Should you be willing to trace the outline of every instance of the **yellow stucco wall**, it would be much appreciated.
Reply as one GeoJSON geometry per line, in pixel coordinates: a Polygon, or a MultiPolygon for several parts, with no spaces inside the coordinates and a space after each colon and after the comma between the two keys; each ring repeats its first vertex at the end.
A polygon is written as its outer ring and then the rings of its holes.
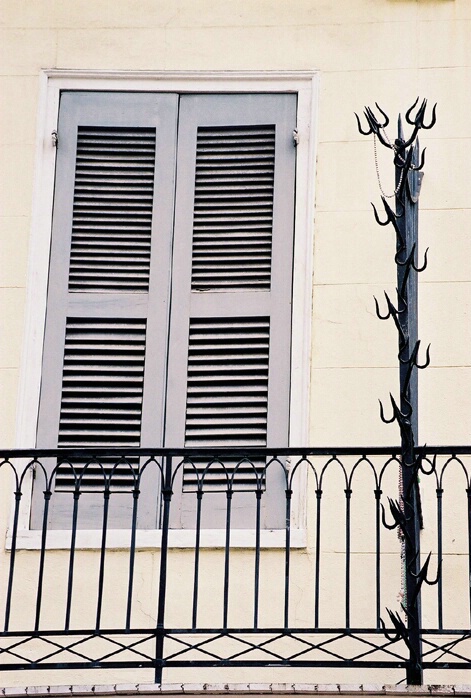
{"type": "MultiPolygon", "coordinates": [[[[467,442],[471,424],[469,325],[466,320],[470,299],[471,267],[468,236],[470,147],[469,91],[471,10],[468,0],[282,0],[135,2],[129,1],[3,0],[0,6],[2,119],[0,137],[2,161],[0,306],[3,318],[0,370],[4,406],[0,428],[1,444],[12,445],[25,303],[26,265],[30,222],[40,68],[84,68],[105,70],[320,70],[320,78],[314,282],[314,321],[311,443],[393,443],[397,436],[377,419],[376,398],[395,386],[392,329],[373,317],[372,293],[380,291],[386,281],[393,282],[390,235],[381,235],[372,220],[369,201],[378,199],[371,140],[358,136],[352,112],[375,100],[392,114],[407,107],[419,93],[438,103],[438,124],[421,141],[429,147],[422,199],[422,244],[431,246],[430,267],[421,279],[421,337],[433,344],[432,368],[422,378],[421,438],[429,443],[467,442]],[[439,416],[441,405],[446,407],[446,420],[439,416]]],[[[390,167],[384,161],[385,182],[391,182],[390,167]]]]}
{"type": "MultiPolygon", "coordinates": [[[[93,0],[0,0],[0,217],[0,314],[2,320],[0,350],[0,445],[7,447],[14,443],[16,401],[24,322],[39,86],[40,69],[247,71],[319,70],[320,79],[318,114],[313,295],[314,311],[312,357],[310,445],[395,444],[398,438],[394,427],[380,424],[376,400],[397,387],[394,327],[375,318],[372,296],[394,287],[393,240],[391,233],[375,226],[368,202],[379,201],[372,142],[358,135],[352,112],[376,101],[392,115],[405,110],[419,94],[438,104],[438,124],[421,139],[428,149],[421,204],[421,247],[430,246],[430,264],[420,283],[420,337],[432,343],[432,366],[421,375],[421,440],[430,443],[470,443],[471,426],[471,208],[471,2],[465,0],[93,0]]],[[[296,558],[300,579],[312,572],[308,550],[296,558]]],[[[380,157],[385,189],[392,190],[391,162],[380,157]]],[[[20,554],[26,582],[35,585],[28,575],[35,553],[20,554]]],[[[180,553],[174,584],[181,584],[187,559],[180,553]]],[[[148,554],[143,564],[152,579],[157,556],[148,554]]],[[[9,495],[3,492],[1,525],[5,530],[9,495]]],[[[59,572],[64,564],[63,554],[56,551],[52,569],[59,572]]],[[[391,595],[397,594],[397,578],[392,574],[391,595]]],[[[34,675],[29,682],[46,683],[34,675]]],[[[321,671],[316,680],[329,681],[321,671]]],[[[365,566],[360,562],[357,580],[365,566]]],[[[151,605],[155,589],[147,597],[151,605]]],[[[227,672],[219,676],[231,681],[227,672]]]]}

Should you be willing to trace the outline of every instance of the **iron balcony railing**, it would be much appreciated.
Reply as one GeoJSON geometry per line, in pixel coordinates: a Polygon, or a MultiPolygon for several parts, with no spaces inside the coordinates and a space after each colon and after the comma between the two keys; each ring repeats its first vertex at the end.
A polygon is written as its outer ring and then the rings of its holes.
{"type": "Polygon", "coordinates": [[[101,450],[9,450],[2,453],[0,471],[3,541],[0,583],[2,624],[0,636],[0,668],[6,671],[37,669],[131,668],[155,671],[156,678],[199,667],[256,667],[258,677],[263,667],[311,668],[314,683],[322,667],[332,670],[331,679],[350,669],[377,669],[400,680],[412,664],[422,670],[465,670],[471,668],[471,557],[471,447],[427,447],[415,452],[420,479],[421,541],[422,556],[414,593],[407,593],[405,554],[408,512],[402,496],[402,470],[399,448],[349,448],[200,450],[142,449],[126,453],[101,450]],[[408,628],[407,620],[411,608],[419,608],[420,627],[408,628]]]}

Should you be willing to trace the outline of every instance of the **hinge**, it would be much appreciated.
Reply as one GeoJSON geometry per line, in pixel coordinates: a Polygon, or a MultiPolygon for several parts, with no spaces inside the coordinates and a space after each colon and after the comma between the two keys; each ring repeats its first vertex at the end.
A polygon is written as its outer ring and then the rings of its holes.
{"type": "Polygon", "coordinates": [[[51,133],[52,143],[53,147],[57,148],[58,146],[58,135],[56,130],[53,130],[51,133]]]}
{"type": "Polygon", "coordinates": [[[293,142],[295,147],[297,147],[299,143],[299,134],[297,129],[294,129],[293,132],[293,142]]]}

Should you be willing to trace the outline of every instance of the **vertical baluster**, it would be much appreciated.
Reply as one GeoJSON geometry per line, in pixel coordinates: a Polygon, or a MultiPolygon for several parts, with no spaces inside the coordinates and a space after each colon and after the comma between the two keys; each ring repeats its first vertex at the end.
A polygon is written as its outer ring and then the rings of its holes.
{"type": "Polygon", "coordinates": [[[262,490],[257,488],[256,495],[256,512],[255,549],[254,572],[254,616],[253,625],[254,629],[258,629],[259,601],[259,591],[260,569],[260,552],[261,542],[260,538],[261,522],[261,504],[262,490]]]}
{"type": "Polygon", "coordinates": [[[229,590],[230,560],[231,513],[232,499],[233,492],[230,485],[228,485],[227,495],[226,514],[225,548],[224,571],[223,609],[223,628],[227,630],[228,620],[229,590]]]}
{"type": "Polygon", "coordinates": [[[202,500],[203,494],[202,486],[198,482],[196,519],[195,544],[194,572],[193,589],[193,597],[192,620],[192,628],[195,629],[197,625],[198,593],[199,587],[199,571],[200,549],[201,523],[202,500]]]}
{"type": "Polygon", "coordinates": [[[19,511],[22,493],[19,489],[19,485],[17,481],[15,496],[15,501],[11,544],[10,559],[5,611],[4,628],[5,633],[9,630],[9,626],[11,609],[11,604],[13,589],[14,571],[15,567],[17,539],[18,527],[19,511]]]}
{"type": "Polygon", "coordinates": [[[164,481],[162,490],[163,504],[162,531],[160,564],[159,587],[157,619],[156,632],[155,682],[159,684],[162,682],[162,678],[164,658],[163,654],[164,644],[164,627],[166,598],[167,578],[168,552],[168,541],[170,514],[170,508],[172,493],[172,457],[168,454],[165,458],[165,464],[164,481]]]}
{"type": "Polygon", "coordinates": [[[44,574],[46,543],[48,524],[48,516],[49,504],[52,493],[50,489],[50,483],[48,483],[44,492],[44,506],[41,538],[40,559],[39,563],[38,582],[34,628],[34,632],[38,633],[39,629],[42,600],[42,594],[44,574]]]}
{"type": "Polygon", "coordinates": [[[468,569],[469,591],[470,620],[471,624],[471,487],[467,489],[467,502],[468,524],[468,569]]]}
{"type": "Polygon", "coordinates": [[[70,621],[72,601],[74,570],[76,543],[76,538],[78,515],[78,505],[80,494],[79,486],[76,484],[73,495],[73,503],[72,522],[71,539],[69,557],[68,578],[67,591],[66,608],[64,629],[68,632],[70,625],[70,621]]]}
{"type": "Polygon", "coordinates": [[[376,577],[375,584],[376,610],[376,629],[380,629],[381,625],[381,543],[381,534],[380,513],[380,509],[382,490],[378,488],[374,490],[375,500],[375,573],[376,577]]]}
{"type": "MultiPolygon", "coordinates": [[[[442,559],[442,502],[443,488],[436,488],[437,502],[437,546],[438,564],[442,559]]],[[[437,593],[438,613],[438,626],[440,630],[443,629],[443,597],[442,576],[441,573],[438,577],[437,593]]]]}
{"type": "Polygon", "coordinates": [[[315,566],[315,615],[314,624],[316,629],[319,628],[319,612],[320,590],[320,556],[321,534],[321,505],[322,489],[316,489],[316,543],[315,566]]]}
{"type": "Polygon", "coordinates": [[[345,626],[348,630],[350,626],[350,582],[351,560],[351,498],[352,490],[348,488],[345,489],[346,505],[346,539],[345,543],[346,547],[345,572],[345,626]]]}
{"type": "Polygon", "coordinates": [[[109,491],[110,483],[106,479],[105,488],[103,495],[104,500],[103,505],[103,515],[102,530],[100,554],[99,576],[98,583],[97,608],[96,613],[96,623],[95,628],[97,632],[100,630],[101,624],[101,618],[103,599],[103,593],[105,569],[106,549],[106,544],[109,508],[110,490],[109,491]]]}
{"type": "Polygon", "coordinates": [[[140,492],[139,485],[139,481],[137,481],[133,490],[133,499],[132,518],[131,535],[129,557],[128,593],[127,594],[126,623],[126,632],[130,632],[132,608],[133,585],[135,566],[136,533],[137,531],[137,521],[138,505],[140,492]]]}
{"type": "Polygon", "coordinates": [[[290,577],[290,546],[291,524],[291,510],[292,490],[289,488],[286,489],[286,512],[285,535],[285,582],[284,605],[284,627],[289,628],[289,599],[290,577]]]}

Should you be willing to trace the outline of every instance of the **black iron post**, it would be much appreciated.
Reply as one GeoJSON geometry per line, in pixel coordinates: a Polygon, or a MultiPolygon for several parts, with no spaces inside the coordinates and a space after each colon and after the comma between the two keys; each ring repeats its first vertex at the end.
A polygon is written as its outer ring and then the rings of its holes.
{"type": "MultiPolygon", "coordinates": [[[[420,496],[418,486],[415,447],[418,443],[418,370],[412,354],[420,345],[418,338],[418,298],[417,269],[414,265],[418,246],[418,202],[422,172],[404,168],[400,161],[407,162],[401,119],[399,117],[396,159],[396,220],[400,234],[397,240],[396,256],[397,274],[397,296],[398,318],[401,331],[399,343],[400,412],[404,417],[404,426],[401,432],[402,502],[405,519],[404,545],[405,561],[405,603],[410,654],[407,669],[407,684],[423,684],[421,634],[421,613],[420,594],[415,598],[415,603],[411,603],[415,590],[420,569],[420,496]],[[402,187],[401,177],[406,179],[402,187]]],[[[411,167],[418,167],[419,144],[417,139],[411,147],[411,167]]]]}
{"type": "Polygon", "coordinates": [[[413,128],[411,136],[405,139],[400,116],[398,122],[398,136],[392,144],[385,132],[390,118],[375,104],[381,115],[380,122],[372,110],[366,106],[364,113],[369,129],[363,130],[357,115],[358,128],[363,135],[373,134],[375,141],[375,155],[378,180],[379,172],[376,151],[376,140],[394,152],[395,178],[395,191],[389,196],[385,194],[379,180],[386,220],[382,221],[373,205],[376,222],[381,225],[393,225],[396,234],[397,300],[396,306],[385,292],[387,311],[381,315],[378,302],[375,298],[377,316],[381,319],[393,318],[398,334],[398,350],[400,393],[399,405],[391,395],[392,418],[387,418],[380,402],[380,414],[383,422],[390,423],[396,421],[400,429],[402,481],[398,501],[389,501],[394,524],[386,524],[383,508],[383,524],[390,529],[398,527],[403,542],[405,587],[402,607],[406,618],[406,624],[399,615],[387,610],[396,631],[395,640],[404,640],[409,652],[406,670],[407,684],[423,684],[421,636],[421,615],[420,590],[423,582],[431,583],[426,579],[428,561],[420,568],[420,542],[421,510],[418,477],[420,466],[420,454],[418,450],[418,370],[429,365],[429,348],[424,363],[420,364],[418,358],[420,343],[418,336],[418,300],[417,275],[427,267],[426,254],[422,266],[418,266],[418,204],[424,159],[423,151],[421,157],[417,135],[421,128],[431,129],[436,119],[434,106],[429,125],[424,124],[426,100],[417,108],[415,116],[411,116],[419,103],[417,99],[413,106],[406,112],[405,119],[413,128]],[[395,199],[395,213],[387,202],[387,198],[395,199]]]}
{"type": "Polygon", "coordinates": [[[156,637],[155,668],[155,684],[162,684],[164,656],[164,644],[165,628],[164,624],[166,603],[167,579],[168,547],[168,539],[170,519],[170,508],[172,493],[172,457],[168,454],[165,458],[165,465],[163,475],[162,498],[163,502],[162,523],[162,532],[160,562],[159,588],[157,616],[156,637]]]}

